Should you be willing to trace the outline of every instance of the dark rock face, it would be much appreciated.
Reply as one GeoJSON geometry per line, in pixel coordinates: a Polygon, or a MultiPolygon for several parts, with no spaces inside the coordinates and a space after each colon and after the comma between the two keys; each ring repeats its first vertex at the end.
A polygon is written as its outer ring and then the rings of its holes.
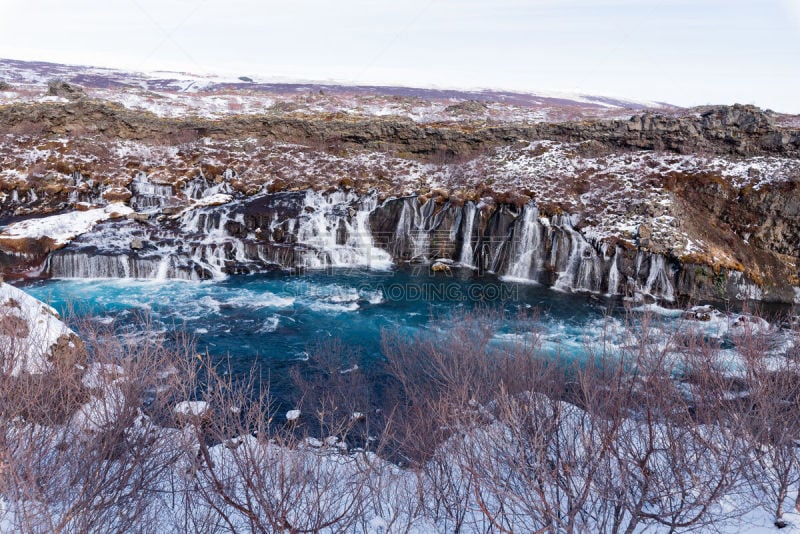
{"type": "Polygon", "coordinates": [[[593,140],[613,147],[654,150],[666,150],[682,153],[704,152],[716,154],[735,154],[745,156],[777,154],[793,157],[800,155],[800,132],[776,127],[772,115],[753,106],[734,105],[697,109],[695,113],[680,117],[674,117],[648,113],[633,116],[627,121],[600,121],[585,123],[570,123],[544,126],[543,136],[560,140],[580,141],[593,140]]]}
{"type": "MultiPolygon", "coordinates": [[[[703,152],[715,154],[800,156],[800,132],[775,126],[770,114],[752,106],[733,105],[689,110],[689,114],[679,117],[647,113],[625,120],[599,120],[550,124],[488,126],[479,128],[455,125],[447,126],[420,125],[406,118],[290,117],[273,114],[215,120],[191,118],[165,118],[127,109],[118,105],[80,98],[70,103],[15,104],[0,109],[0,128],[10,128],[22,122],[32,122],[40,125],[48,133],[60,134],[76,130],[124,139],[144,139],[178,137],[189,135],[204,137],[256,137],[271,140],[338,144],[376,150],[391,150],[421,155],[469,156],[497,146],[511,144],[519,140],[594,141],[607,149],[627,149],[668,150],[680,153],[703,152]]],[[[77,93],[69,92],[72,99],[77,93]]]]}
{"type": "Polygon", "coordinates": [[[463,102],[445,107],[445,112],[453,114],[466,113],[484,113],[488,108],[486,103],[474,100],[470,100],[463,102]]]}
{"type": "Polygon", "coordinates": [[[376,245],[391,251],[395,260],[434,262],[447,259],[481,271],[530,280],[549,286],[576,291],[631,295],[638,293],[669,300],[690,299],[769,300],[791,302],[793,298],[792,288],[784,284],[764,289],[739,271],[681,262],[676,258],[661,255],[637,248],[590,242],[573,227],[572,218],[567,216],[554,217],[545,225],[533,203],[522,209],[509,205],[487,206],[477,209],[469,204],[458,206],[448,203],[440,205],[430,201],[421,207],[417,198],[388,200],[370,214],[370,223],[374,233],[376,245]],[[475,209],[472,231],[468,225],[470,209],[475,209]],[[463,261],[466,256],[472,259],[467,264],[463,261]],[[465,256],[465,249],[469,249],[471,253],[465,256]]]}
{"type": "Polygon", "coordinates": [[[52,96],[57,96],[65,98],[69,100],[77,100],[86,96],[86,95],[82,88],[71,84],[61,80],[53,80],[48,83],[48,94],[52,96]]]}
{"type": "MultiPolygon", "coordinates": [[[[766,289],[765,299],[791,302],[794,297],[793,286],[799,286],[800,259],[800,177],[756,189],[752,188],[737,189],[713,175],[676,180],[667,186],[674,194],[676,212],[681,213],[680,225],[682,229],[704,243],[710,250],[723,251],[728,260],[720,263],[705,255],[690,255],[678,258],[684,267],[681,277],[683,285],[696,288],[703,294],[720,296],[723,287],[727,287],[720,273],[744,272],[749,280],[766,289]]],[[[640,246],[646,246],[646,240],[640,239],[640,246]]]]}
{"type": "Polygon", "coordinates": [[[532,201],[521,208],[513,205],[440,202],[432,200],[422,203],[418,197],[390,199],[378,205],[375,196],[363,197],[350,193],[338,192],[326,195],[310,192],[268,193],[223,206],[197,209],[176,219],[110,221],[48,256],[42,274],[60,277],[114,277],[202,279],[274,269],[301,269],[348,265],[370,265],[372,260],[454,264],[515,279],[524,279],[565,290],[627,295],[641,294],[670,301],[686,298],[793,300],[791,285],[774,285],[767,289],[740,271],[690,263],[635,247],[588,240],[577,228],[580,217],[565,214],[545,217],[532,201]]]}

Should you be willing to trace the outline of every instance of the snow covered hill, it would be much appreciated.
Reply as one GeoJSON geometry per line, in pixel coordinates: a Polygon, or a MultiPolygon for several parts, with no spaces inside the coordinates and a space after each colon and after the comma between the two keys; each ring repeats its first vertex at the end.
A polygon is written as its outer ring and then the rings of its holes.
{"type": "Polygon", "coordinates": [[[0,81],[9,85],[0,91],[0,103],[24,100],[33,102],[54,101],[65,97],[47,92],[50,81],[59,80],[80,86],[90,96],[120,103],[128,108],[144,110],[166,117],[193,115],[212,117],[263,112],[269,109],[288,109],[300,113],[336,112],[376,116],[394,115],[407,117],[418,122],[429,123],[468,119],[507,122],[557,121],[587,117],[621,117],[646,109],[657,109],[667,112],[679,109],[665,103],[633,101],[608,97],[562,93],[525,93],[490,90],[460,90],[401,87],[358,86],[334,83],[269,81],[254,77],[230,78],[174,72],[137,73],[104,68],[0,59],[0,81]]]}

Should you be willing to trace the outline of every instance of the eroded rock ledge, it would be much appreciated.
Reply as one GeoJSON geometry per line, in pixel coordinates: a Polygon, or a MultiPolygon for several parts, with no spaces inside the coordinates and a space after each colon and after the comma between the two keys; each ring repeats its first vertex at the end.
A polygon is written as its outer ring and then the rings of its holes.
{"type": "Polygon", "coordinates": [[[598,150],[629,149],[666,150],[684,154],[702,152],[713,154],[751,156],[761,155],[800,156],[800,131],[776,126],[773,115],[752,106],[739,105],[695,108],[680,116],[646,113],[634,116],[627,120],[585,120],[581,122],[486,125],[467,123],[420,125],[407,118],[393,117],[367,117],[337,113],[321,116],[297,116],[273,112],[265,115],[233,116],[218,120],[195,118],[167,118],[125,108],[117,104],[84,98],[65,103],[14,104],[0,107],[0,129],[37,128],[44,134],[101,134],[112,139],[148,140],[161,139],[256,137],[272,141],[339,145],[428,156],[440,154],[453,157],[468,157],[495,147],[525,141],[545,139],[565,142],[594,141],[598,150]]]}

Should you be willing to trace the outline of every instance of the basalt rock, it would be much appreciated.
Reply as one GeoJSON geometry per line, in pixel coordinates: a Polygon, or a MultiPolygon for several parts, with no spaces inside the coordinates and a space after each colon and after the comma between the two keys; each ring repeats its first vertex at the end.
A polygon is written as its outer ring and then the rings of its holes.
{"type": "MultiPolygon", "coordinates": [[[[360,196],[352,192],[338,191],[326,194],[307,191],[263,194],[222,205],[200,207],[173,218],[121,219],[99,224],[94,230],[49,255],[40,270],[44,276],[69,277],[115,277],[205,279],[281,268],[293,270],[334,266],[373,266],[407,262],[440,265],[435,270],[456,265],[509,278],[528,280],[567,291],[585,291],[616,295],[641,295],[672,301],[683,299],[714,299],[792,301],[794,297],[792,278],[794,265],[782,262],[787,257],[765,249],[728,247],[733,259],[721,265],[717,258],[677,257],[669,252],[655,252],[645,242],[653,231],[645,225],[639,229],[639,245],[612,240],[592,240],[580,233],[580,214],[543,215],[533,200],[523,206],[430,200],[424,203],[416,196],[377,201],[376,194],[360,196]],[[750,263],[736,264],[737,253],[754,258],[750,263]]],[[[702,234],[708,240],[737,237],[724,228],[702,234]]]]}
{"type": "Polygon", "coordinates": [[[48,83],[48,94],[52,96],[57,96],[65,98],[69,100],[77,100],[86,96],[84,90],[80,87],[66,82],[62,80],[53,80],[48,83]]]}
{"type": "Polygon", "coordinates": [[[681,116],[646,113],[623,120],[593,120],[560,123],[510,124],[477,127],[458,123],[439,125],[418,124],[407,118],[395,117],[366,117],[339,115],[299,117],[273,114],[228,117],[224,119],[178,118],[159,117],[146,112],[131,110],[116,104],[84,98],[65,103],[14,104],[0,108],[0,128],[7,129],[22,123],[36,123],[47,133],[60,134],[76,131],[102,134],[112,138],[138,140],[252,137],[270,140],[309,143],[325,146],[332,144],[378,150],[389,150],[425,156],[466,157],[498,146],[539,139],[562,141],[594,141],[596,149],[602,146],[609,150],[624,149],[668,150],[680,153],[703,152],[715,154],[800,156],[800,132],[775,125],[770,113],[751,106],[736,105],[694,109],[681,116]]]}

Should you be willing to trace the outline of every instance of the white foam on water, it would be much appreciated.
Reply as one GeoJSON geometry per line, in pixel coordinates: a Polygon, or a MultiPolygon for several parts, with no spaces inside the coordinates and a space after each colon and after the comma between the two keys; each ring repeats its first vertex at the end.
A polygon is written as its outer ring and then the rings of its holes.
{"type": "Polygon", "coordinates": [[[277,330],[280,323],[280,317],[273,315],[265,320],[262,326],[258,330],[259,333],[271,333],[277,330]]]}
{"type": "Polygon", "coordinates": [[[261,292],[246,290],[239,290],[239,295],[227,299],[224,303],[229,306],[255,309],[264,308],[285,308],[293,306],[296,300],[294,297],[283,297],[267,291],[261,292]]]}
{"type": "Polygon", "coordinates": [[[307,306],[310,310],[320,312],[329,312],[333,313],[346,312],[353,312],[359,310],[359,304],[356,302],[352,302],[345,304],[340,304],[331,302],[319,301],[312,301],[307,306]]]}

